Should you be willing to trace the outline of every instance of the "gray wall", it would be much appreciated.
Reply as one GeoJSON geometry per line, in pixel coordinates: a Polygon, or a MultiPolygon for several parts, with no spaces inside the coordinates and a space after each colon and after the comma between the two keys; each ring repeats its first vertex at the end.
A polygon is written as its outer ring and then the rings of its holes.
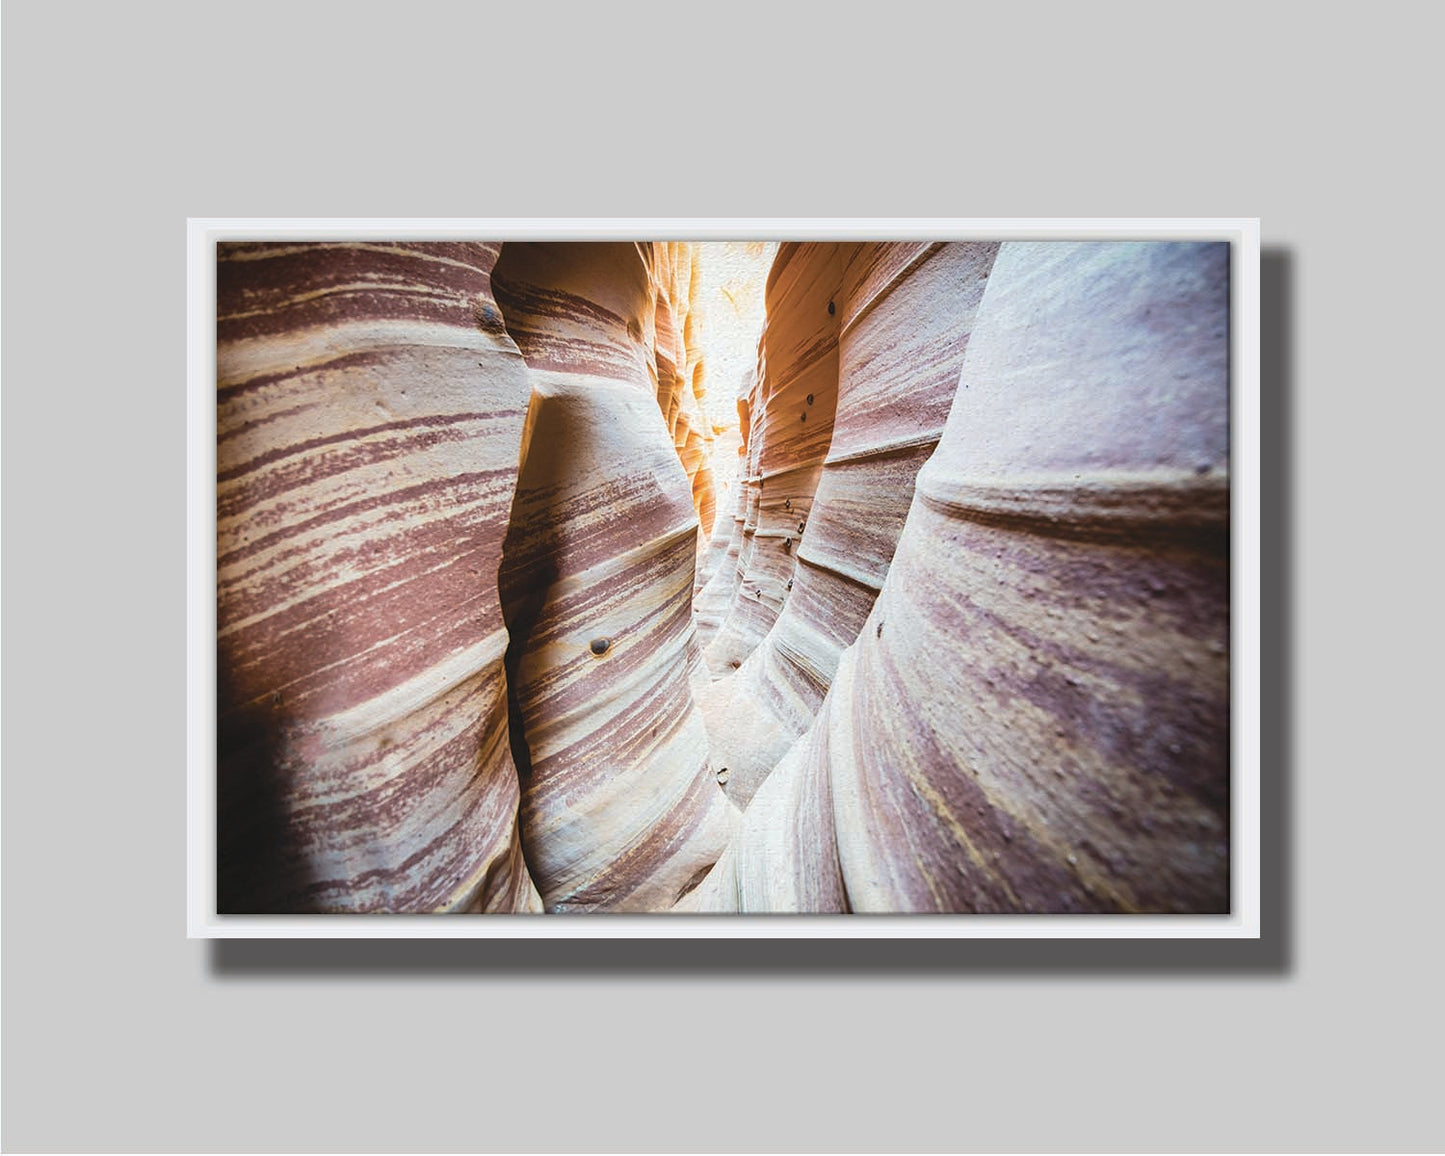
{"type": "Polygon", "coordinates": [[[4,1145],[7,1150],[841,1149],[1433,1149],[1445,1142],[1438,1112],[1439,936],[1438,572],[1435,557],[1439,399],[1438,314],[1438,81],[1424,6],[1371,5],[1366,23],[1317,6],[1020,10],[1001,4],[935,25],[940,6],[884,5],[869,21],[821,6],[806,20],[776,3],[725,27],[731,7],[587,8],[564,18],[480,6],[58,5],[11,0],[4,26],[4,1145]],[[382,944],[210,946],[184,939],[184,217],[188,215],[561,215],[1261,215],[1266,246],[1266,745],[1271,937],[1263,944],[382,944]]]}

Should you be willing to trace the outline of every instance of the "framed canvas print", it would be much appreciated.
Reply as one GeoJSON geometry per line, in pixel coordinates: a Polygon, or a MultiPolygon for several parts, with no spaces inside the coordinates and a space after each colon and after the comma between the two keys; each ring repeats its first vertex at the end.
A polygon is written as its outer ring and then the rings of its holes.
{"type": "Polygon", "coordinates": [[[189,226],[189,931],[192,936],[698,936],[1257,937],[1259,933],[1258,221],[190,221],[189,226]]]}

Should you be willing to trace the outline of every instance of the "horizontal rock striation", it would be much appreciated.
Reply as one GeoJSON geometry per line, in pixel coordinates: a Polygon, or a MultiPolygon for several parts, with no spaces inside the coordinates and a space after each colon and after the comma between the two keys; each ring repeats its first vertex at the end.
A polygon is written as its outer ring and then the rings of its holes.
{"type": "Polygon", "coordinates": [[[476,244],[221,244],[217,254],[217,406],[218,910],[235,912],[541,910],[517,838],[518,783],[507,740],[503,659],[507,644],[495,578],[509,511],[528,390],[526,367],[504,330],[488,284],[498,245],[476,244]]]}
{"type": "Polygon", "coordinates": [[[698,298],[698,253],[695,245],[673,242],[642,246],[643,257],[649,259],[653,296],[651,340],[657,385],[657,400],[676,451],[686,473],[699,521],[699,549],[703,548],[715,522],[715,491],[712,458],[713,434],[705,415],[703,400],[706,394],[703,349],[704,312],[698,298]]]}
{"type": "Polygon", "coordinates": [[[780,246],[766,285],[767,318],[760,342],[759,364],[754,386],[740,411],[746,430],[744,475],[741,479],[742,534],[730,607],[704,655],[715,678],[739,668],[775,622],[787,597],[795,560],[793,550],[802,535],[832,433],[838,386],[838,317],[834,296],[843,257],[839,246],[786,243],[780,246]]]}
{"type": "Polygon", "coordinates": [[[1010,242],[998,251],[963,363],[959,389],[941,441],[923,469],[884,587],[857,642],[844,654],[816,722],[756,792],[736,840],[688,905],[710,911],[1220,912],[1229,910],[1228,246],[1216,244],[1010,242]]]}
{"type": "Polygon", "coordinates": [[[704,724],[692,701],[691,678],[701,661],[690,616],[699,527],[694,486],[678,453],[680,420],[693,383],[676,369],[682,356],[675,320],[690,262],[677,246],[587,245],[508,245],[496,270],[497,297],[531,373],[532,395],[500,581],[512,641],[513,743],[523,773],[522,828],[528,862],[548,911],[665,911],[706,874],[731,836],[735,814],[710,773],[704,724]]]}
{"type": "MultiPolygon", "coordinates": [[[[729,767],[728,795],[743,807],[792,742],[812,724],[844,650],[856,639],[885,577],[912,498],[914,477],[939,440],[951,404],[973,320],[998,248],[996,243],[914,243],[810,246],[838,279],[828,298],[838,320],[836,414],[826,455],[809,498],[783,499],[783,514],[799,513],[795,537],[789,523],[780,548],[793,559],[783,606],[765,637],[732,677],[718,682],[701,698],[716,764],[729,767]]],[[[781,302],[774,324],[786,331],[790,299],[781,302]]],[[[767,555],[767,547],[755,547],[753,561],[767,555]]]]}

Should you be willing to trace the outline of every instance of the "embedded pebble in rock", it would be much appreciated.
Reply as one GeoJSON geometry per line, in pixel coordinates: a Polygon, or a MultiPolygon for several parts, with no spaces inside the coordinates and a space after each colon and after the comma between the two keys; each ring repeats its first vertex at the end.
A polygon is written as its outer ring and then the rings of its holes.
{"type": "MultiPolygon", "coordinates": [[[[783,495],[777,517],[785,528],[779,545],[786,559],[771,558],[774,571],[784,573],[782,606],[763,639],[736,671],[699,694],[715,756],[735,768],[728,794],[743,807],[791,743],[813,723],[843,651],[857,637],[883,581],[911,501],[914,477],[938,441],[949,411],[974,317],[999,245],[995,243],[800,245],[794,261],[829,270],[828,315],[838,321],[836,381],[806,390],[803,407],[816,410],[837,398],[821,470],[810,470],[800,493],[783,495]]],[[[807,299],[790,296],[781,298],[769,318],[764,343],[807,323],[807,299]]],[[[767,550],[755,548],[752,567],[741,581],[763,585],[770,581],[767,550]]],[[[764,408],[787,391],[764,386],[764,408]]],[[[733,633],[746,636],[758,614],[744,610],[747,621],[733,633]]],[[[778,473],[792,477],[788,459],[778,458],[778,473]]]]}
{"type": "Polygon", "coordinates": [[[533,392],[499,581],[512,641],[508,664],[515,706],[511,740],[523,773],[521,820],[526,858],[548,911],[648,911],[668,908],[705,874],[729,839],[736,817],[710,769],[705,728],[690,691],[701,657],[690,615],[698,534],[697,490],[679,456],[676,309],[692,265],[685,246],[508,244],[495,272],[498,301],[530,371],[533,392]]]}
{"type": "Polygon", "coordinates": [[[1220,912],[1229,910],[1228,246],[1220,244],[1008,242],[1001,246],[975,319],[956,398],[941,440],[923,470],[868,630],[844,653],[815,724],[788,751],[752,799],[739,835],[688,904],[703,911],[1220,912]]]}
{"type": "Polygon", "coordinates": [[[785,243],[780,246],[766,285],[767,316],[759,346],[758,367],[748,396],[740,406],[746,455],[740,496],[741,532],[730,605],[704,654],[714,678],[738,668],[763,639],[781,611],[796,559],[780,545],[792,535],[800,514],[806,516],[831,439],[838,386],[838,324],[826,307],[841,275],[843,246],[785,243]],[[809,393],[815,395],[815,420],[804,424],[796,419],[809,393]]]}

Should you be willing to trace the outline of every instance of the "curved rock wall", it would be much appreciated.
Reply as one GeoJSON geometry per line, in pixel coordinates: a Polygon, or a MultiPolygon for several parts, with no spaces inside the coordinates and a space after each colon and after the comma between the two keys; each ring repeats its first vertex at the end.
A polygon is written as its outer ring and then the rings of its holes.
{"type": "MultiPolygon", "coordinates": [[[[812,724],[844,650],[855,640],[881,587],[911,502],[914,477],[937,443],[949,410],[972,325],[998,247],[997,243],[872,243],[809,247],[837,273],[829,299],[838,321],[836,414],[822,467],[809,497],[784,497],[784,511],[801,515],[780,546],[795,564],[784,584],[786,601],[765,637],[731,677],[721,679],[701,697],[716,765],[728,768],[728,795],[743,807],[792,742],[812,724]]],[[[775,318],[778,328],[787,331],[795,298],[781,300],[775,318]]],[[[754,546],[754,570],[769,548],[754,546]]]]}
{"type": "MultiPolygon", "coordinates": [[[[727,241],[700,244],[694,284],[694,315],[700,302],[706,302],[706,361],[708,381],[724,383],[726,388],[699,391],[713,436],[711,457],[717,519],[699,566],[697,589],[700,593],[714,577],[734,541],[734,514],[742,514],[737,495],[745,459],[740,403],[744,403],[754,384],[766,305],[766,282],[778,245],[774,242],[727,241]]],[[[732,580],[737,555],[733,556],[725,593],[718,587],[719,604],[704,613],[695,605],[700,640],[708,645],[733,595],[732,580]]]]}
{"type": "Polygon", "coordinates": [[[739,668],[777,620],[790,588],[797,543],[802,535],[831,438],[838,391],[838,336],[840,320],[834,298],[842,266],[842,245],[786,243],[780,246],[766,285],[767,319],[761,339],[758,372],[742,413],[746,431],[744,475],[741,479],[742,533],[731,605],[704,655],[715,678],[739,668]]]}
{"type": "Polygon", "coordinates": [[[700,524],[699,550],[703,547],[715,521],[715,497],[711,457],[713,434],[704,412],[703,310],[697,301],[698,255],[694,245],[674,242],[639,245],[653,288],[652,323],[644,333],[650,340],[657,385],[657,401],[688,479],[700,524]]]}
{"type": "Polygon", "coordinates": [[[495,579],[505,533],[529,388],[525,365],[503,328],[488,282],[498,245],[474,244],[222,244],[217,253],[217,580],[219,849],[218,908],[221,912],[540,910],[517,839],[518,782],[508,746],[503,658],[507,644],[495,579]]]}
{"type": "Polygon", "coordinates": [[[705,728],[689,687],[700,658],[690,615],[698,536],[695,489],[677,452],[692,381],[676,369],[683,355],[676,322],[691,266],[680,246],[586,245],[507,245],[494,278],[506,322],[531,370],[532,396],[500,581],[513,645],[509,663],[516,706],[512,737],[523,772],[522,827],[528,861],[548,911],[667,909],[706,873],[730,838],[735,816],[709,769],[705,728]]]}
{"type": "Polygon", "coordinates": [[[990,275],[943,438],[923,471],[888,576],[858,642],[844,654],[818,720],[758,791],[726,856],[686,904],[697,910],[1220,912],[1229,909],[1228,245],[1202,243],[1004,243],[990,275]]]}

